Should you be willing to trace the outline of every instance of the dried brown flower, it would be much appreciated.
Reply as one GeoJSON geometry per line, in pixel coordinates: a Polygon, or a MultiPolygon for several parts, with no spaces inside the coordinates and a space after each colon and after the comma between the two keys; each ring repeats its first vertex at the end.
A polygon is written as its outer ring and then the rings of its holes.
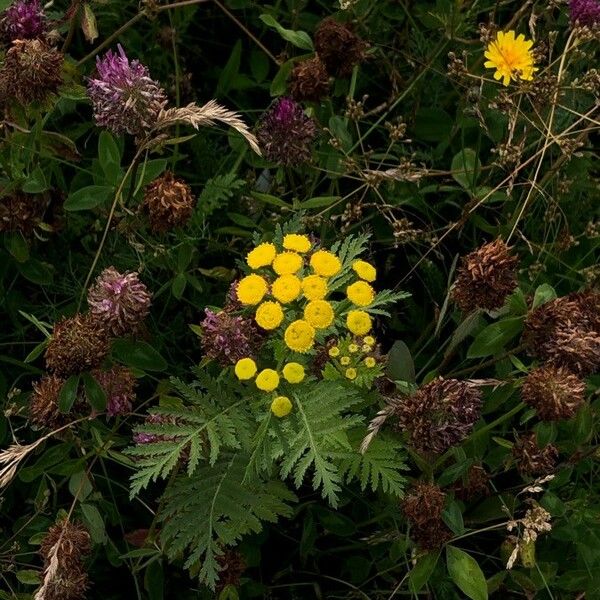
{"type": "Polygon", "coordinates": [[[4,62],[0,71],[0,99],[6,101],[15,100],[21,104],[28,104],[32,102],[42,102],[57,92],[59,87],[63,83],[62,68],[64,58],[63,54],[40,39],[30,39],[28,40],[15,40],[6,54],[4,62]]]}
{"type": "Polygon", "coordinates": [[[33,390],[29,403],[30,422],[38,426],[53,429],[62,426],[68,422],[68,416],[60,412],[58,404],[59,395],[65,380],[55,375],[45,375],[37,382],[33,383],[33,390]]]}
{"type": "Polygon", "coordinates": [[[317,53],[325,65],[330,75],[337,77],[346,77],[350,75],[355,65],[359,64],[365,60],[368,44],[354,33],[348,25],[336,21],[332,18],[328,17],[319,24],[314,35],[314,42],[317,53]]]}
{"type": "Polygon", "coordinates": [[[247,566],[243,557],[239,551],[233,548],[225,548],[222,553],[216,558],[219,565],[219,580],[217,586],[217,594],[227,586],[239,587],[241,578],[247,566]]]}
{"type": "Polygon", "coordinates": [[[148,212],[152,231],[156,233],[165,232],[177,227],[185,225],[192,215],[196,203],[196,199],[191,190],[190,186],[184,181],[175,177],[172,172],[168,171],[156,179],[146,187],[144,197],[144,207],[148,212]]]}
{"type": "Polygon", "coordinates": [[[472,465],[466,475],[464,481],[457,482],[454,486],[456,497],[464,501],[470,501],[477,498],[488,496],[490,492],[489,483],[490,477],[485,468],[480,465],[472,465]]]}
{"type": "Polygon", "coordinates": [[[499,238],[492,242],[482,246],[463,258],[452,292],[452,297],[462,311],[466,313],[478,308],[493,310],[501,307],[509,294],[513,292],[517,285],[516,277],[517,257],[510,254],[508,246],[499,238]]]}
{"type": "Polygon", "coordinates": [[[329,76],[326,68],[319,56],[301,61],[294,68],[291,73],[289,83],[289,91],[291,96],[297,101],[311,101],[318,102],[329,93],[329,76]]]}
{"type": "Polygon", "coordinates": [[[45,357],[47,368],[58,376],[67,377],[73,374],[98,367],[108,353],[109,347],[109,339],[106,331],[92,315],[86,314],[78,314],[69,318],[64,318],[55,324],[52,337],[46,350],[45,357]]]}
{"type": "Polygon", "coordinates": [[[409,443],[419,451],[441,454],[449,448],[462,442],[469,434],[480,415],[482,399],[480,390],[470,383],[453,379],[438,378],[424,385],[412,395],[398,399],[395,403],[394,412],[397,422],[397,427],[409,433],[409,443]]]}
{"type": "Polygon", "coordinates": [[[47,205],[46,199],[42,196],[22,193],[23,192],[14,192],[0,198],[0,232],[20,232],[26,235],[31,234],[35,228],[41,221],[47,205]]]}
{"type": "Polygon", "coordinates": [[[533,407],[541,419],[547,421],[553,421],[571,418],[585,401],[585,383],[579,376],[574,374],[564,367],[549,365],[545,365],[531,371],[524,380],[521,392],[524,402],[533,407]]]}
{"type": "Polygon", "coordinates": [[[554,445],[550,444],[542,448],[538,444],[536,432],[528,432],[516,438],[512,450],[512,454],[520,473],[524,475],[546,475],[551,472],[555,468],[558,458],[558,451],[554,445]]]}

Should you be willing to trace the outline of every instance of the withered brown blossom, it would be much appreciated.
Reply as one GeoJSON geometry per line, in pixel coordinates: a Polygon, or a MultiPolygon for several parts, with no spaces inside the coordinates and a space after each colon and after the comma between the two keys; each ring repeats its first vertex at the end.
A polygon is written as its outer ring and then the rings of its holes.
{"type": "Polygon", "coordinates": [[[521,395],[524,402],[535,409],[539,418],[545,421],[554,421],[572,418],[585,401],[585,383],[578,375],[574,374],[564,367],[549,365],[545,365],[531,371],[524,380],[521,391],[521,395]]]}
{"type": "Polygon", "coordinates": [[[57,92],[63,81],[62,69],[64,60],[63,54],[40,39],[31,39],[27,40],[15,40],[7,52],[0,71],[0,100],[5,102],[12,101],[27,105],[33,102],[43,102],[57,92]]]}
{"type": "Polygon", "coordinates": [[[554,469],[558,460],[558,451],[552,443],[540,448],[535,432],[529,432],[517,437],[512,449],[512,454],[519,472],[524,475],[540,476],[550,474],[554,469]]]}
{"type": "Polygon", "coordinates": [[[42,220],[47,204],[47,199],[39,195],[27,194],[20,192],[12,192],[0,197],[0,232],[19,232],[25,235],[31,234],[35,228],[42,220]]]}
{"type": "Polygon", "coordinates": [[[319,24],[314,35],[314,41],[316,52],[325,65],[329,74],[335,77],[346,77],[350,75],[354,67],[365,60],[368,44],[354,33],[349,25],[338,22],[329,16],[319,24]]]}
{"type": "Polygon", "coordinates": [[[563,366],[575,373],[584,376],[597,372],[600,366],[600,294],[591,291],[575,293],[546,302],[529,313],[526,319],[523,340],[532,356],[558,366],[563,366]]]}
{"type": "Polygon", "coordinates": [[[444,379],[440,377],[419,388],[414,394],[397,399],[394,403],[394,415],[396,419],[396,426],[401,430],[408,432],[410,445],[421,452],[441,454],[451,447],[460,444],[471,432],[480,415],[482,400],[480,390],[474,384],[454,379],[444,379]]]}
{"type": "Polygon", "coordinates": [[[329,78],[327,70],[324,64],[318,56],[298,62],[292,71],[290,75],[288,86],[290,94],[295,101],[312,101],[317,102],[329,94],[329,78]]]}
{"type": "Polygon", "coordinates": [[[59,394],[66,380],[55,375],[45,375],[38,381],[33,384],[33,390],[29,402],[29,407],[30,421],[37,426],[52,429],[59,427],[67,423],[69,419],[68,415],[64,414],[59,411],[59,394]]]}
{"type": "Polygon", "coordinates": [[[89,585],[88,577],[84,563],[91,550],[91,538],[87,529],[80,523],[62,520],[51,526],[42,541],[39,551],[44,561],[43,595],[40,590],[40,596],[47,600],[83,600],[86,596],[86,591],[89,585]]]}
{"type": "Polygon", "coordinates": [[[219,566],[219,579],[216,590],[217,594],[228,586],[239,587],[241,578],[247,566],[243,556],[238,549],[226,547],[221,554],[217,556],[217,562],[219,566]]]}
{"type": "Polygon", "coordinates": [[[69,318],[64,318],[55,324],[52,336],[45,352],[46,367],[52,372],[61,377],[69,377],[70,375],[98,367],[108,353],[109,347],[109,338],[106,330],[91,314],[78,314],[69,318]]]}
{"type": "Polygon", "coordinates": [[[480,465],[472,465],[469,469],[464,480],[458,482],[453,486],[455,491],[456,497],[464,501],[470,501],[479,498],[488,496],[490,492],[489,482],[490,476],[484,467],[480,465]]]}
{"type": "Polygon", "coordinates": [[[196,203],[196,199],[189,185],[183,180],[175,177],[172,172],[168,171],[148,185],[145,190],[143,205],[149,216],[150,226],[153,232],[158,233],[169,231],[176,227],[184,226],[191,217],[196,203]]]}
{"type": "Polygon", "coordinates": [[[518,258],[511,253],[507,245],[500,238],[495,241],[485,244],[463,258],[458,273],[452,292],[452,297],[462,311],[466,313],[479,308],[490,310],[498,309],[503,305],[508,295],[512,293],[517,286],[516,273],[518,258]]]}

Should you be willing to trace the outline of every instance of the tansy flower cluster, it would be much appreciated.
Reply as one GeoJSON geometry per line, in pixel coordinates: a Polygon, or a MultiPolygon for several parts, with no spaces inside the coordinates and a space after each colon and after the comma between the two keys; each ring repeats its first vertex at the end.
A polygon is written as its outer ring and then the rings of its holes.
{"type": "Polygon", "coordinates": [[[362,337],[349,336],[336,340],[334,344],[329,346],[328,353],[329,360],[323,370],[323,378],[328,379],[346,379],[362,387],[369,387],[378,376],[382,375],[383,364],[377,350],[377,344],[374,336],[369,335],[362,337]]]}

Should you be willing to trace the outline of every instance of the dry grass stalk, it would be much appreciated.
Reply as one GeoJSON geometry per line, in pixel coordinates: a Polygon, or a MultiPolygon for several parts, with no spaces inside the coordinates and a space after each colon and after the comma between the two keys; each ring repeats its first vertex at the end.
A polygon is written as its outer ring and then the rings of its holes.
{"type": "Polygon", "coordinates": [[[59,567],[58,553],[62,539],[62,535],[51,549],[49,557],[50,561],[47,569],[45,569],[43,582],[41,587],[37,591],[34,597],[34,600],[45,600],[47,591],[57,575],[59,567]]]}

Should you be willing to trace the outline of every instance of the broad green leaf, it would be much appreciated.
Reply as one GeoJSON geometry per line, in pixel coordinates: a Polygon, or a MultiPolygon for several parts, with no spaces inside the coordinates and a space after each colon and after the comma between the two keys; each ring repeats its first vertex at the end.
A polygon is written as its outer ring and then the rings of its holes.
{"type": "Polygon", "coordinates": [[[557,298],[557,294],[553,287],[548,284],[539,285],[535,291],[532,307],[534,309],[548,302],[557,298]]]}
{"type": "Polygon", "coordinates": [[[91,185],[80,189],[70,194],[64,204],[65,210],[71,211],[90,210],[105,203],[113,196],[114,190],[112,186],[91,185]]]}
{"type": "Polygon", "coordinates": [[[464,188],[470,190],[474,189],[477,176],[481,168],[480,162],[474,150],[469,148],[465,148],[454,156],[451,165],[452,177],[464,188]]]}
{"type": "Polygon", "coordinates": [[[484,575],[476,560],[465,552],[455,547],[448,545],[446,548],[447,566],[450,577],[457,586],[466,596],[472,600],[487,600],[488,596],[486,580],[484,575]]]}
{"type": "Polygon", "coordinates": [[[414,594],[418,594],[418,593],[428,581],[434,570],[438,561],[440,555],[440,551],[436,551],[427,554],[419,558],[416,564],[410,572],[409,579],[409,585],[411,590],[414,594]]]}
{"type": "Polygon", "coordinates": [[[23,236],[18,230],[14,232],[6,232],[4,238],[4,243],[7,250],[19,263],[25,263],[29,258],[29,247],[27,242],[23,236]]]}
{"type": "Polygon", "coordinates": [[[167,363],[163,357],[151,346],[147,342],[123,339],[119,339],[114,342],[112,349],[113,356],[126,365],[144,370],[155,371],[164,371],[167,367],[167,363]]]}
{"type": "Polygon", "coordinates": [[[79,385],[80,376],[76,374],[70,376],[64,384],[59,394],[58,406],[61,413],[68,413],[71,409],[77,397],[79,385]]]}
{"type": "Polygon", "coordinates": [[[46,180],[45,174],[39,165],[30,175],[23,185],[22,191],[26,193],[32,193],[30,194],[40,193],[48,189],[48,184],[46,180]]]}
{"type": "Polygon", "coordinates": [[[263,14],[259,17],[267,26],[276,30],[281,36],[283,38],[299,48],[312,51],[314,47],[311,39],[307,32],[287,29],[282,26],[271,15],[263,14]]]}
{"type": "Polygon", "coordinates": [[[319,208],[326,207],[331,205],[340,200],[342,198],[339,196],[323,196],[311,198],[299,204],[302,209],[319,208]]]}
{"type": "Polygon", "coordinates": [[[16,572],[16,577],[18,581],[26,585],[40,585],[40,572],[32,569],[21,570],[16,572]]]}
{"type": "Polygon", "coordinates": [[[515,317],[499,321],[488,326],[479,333],[471,345],[467,354],[469,358],[480,358],[493,355],[504,349],[505,345],[514,338],[521,332],[523,325],[523,317],[515,317]]]}
{"type": "Polygon", "coordinates": [[[104,522],[100,513],[96,506],[88,503],[81,503],[81,509],[86,525],[87,525],[92,539],[95,543],[102,544],[106,541],[106,535],[104,522]]]}
{"type": "Polygon", "coordinates": [[[396,340],[392,346],[388,354],[388,358],[386,366],[386,375],[391,379],[397,381],[415,382],[415,366],[408,346],[402,340],[396,340]]]}
{"type": "Polygon", "coordinates": [[[100,385],[93,376],[88,373],[83,373],[82,377],[85,389],[86,397],[89,403],[95,411],[101,412],[106,409],[107,398],[103,388],[100,385]]]}

